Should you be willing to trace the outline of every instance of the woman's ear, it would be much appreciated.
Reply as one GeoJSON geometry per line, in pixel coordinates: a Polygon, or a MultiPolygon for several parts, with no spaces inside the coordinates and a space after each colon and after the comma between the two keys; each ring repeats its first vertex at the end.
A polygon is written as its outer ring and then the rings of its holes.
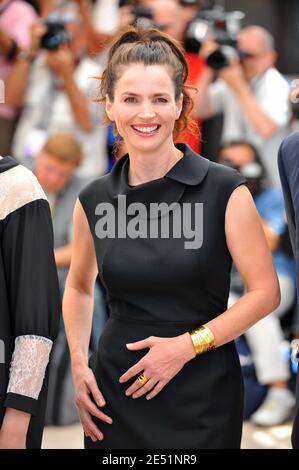
{"type": "Polygon", "coordinates": [[[176,113],[176,119],[177,121],[180,117],[182,111],[183,103],[184,96],[183,93],[181,93],[179,98],[176,103],[177,112],[176,113]]]}
{"type": "Polygon", "coordinates": [[[110,121],[114,122],[113,111],[113,102],[111,102],[108,95],[106,95],[106,100],[105,104],[106,108],[106,113],[110,121]]]}

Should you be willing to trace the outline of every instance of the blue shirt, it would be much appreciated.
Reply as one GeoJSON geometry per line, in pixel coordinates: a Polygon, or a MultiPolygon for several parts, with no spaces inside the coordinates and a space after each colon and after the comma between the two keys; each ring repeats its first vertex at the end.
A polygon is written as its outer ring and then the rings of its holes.
{"type": "MultiPolygon", "coordinates": [[[[257,209],[262,219],[269,224],[273,231],[278,235],[282,235],[286,226],[285,211],[283,193],[277,189],[266,189],[254,198],[257,209]]],[[[272,253],[276,272],[279,274],[290,276],[295,282],[295,259],[289,257],[281,250],[277,250],[272,253]]]]}

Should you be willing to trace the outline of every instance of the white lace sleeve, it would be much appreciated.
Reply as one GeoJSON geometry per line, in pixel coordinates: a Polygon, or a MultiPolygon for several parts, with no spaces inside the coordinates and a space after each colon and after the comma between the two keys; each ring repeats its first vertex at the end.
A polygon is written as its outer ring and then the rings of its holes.
{"type": "Polygon", "coordinates": [[[14,167],[7,171],[0,174],[0,185],[1,189],[0,196],[0,220],[4,220],[9,214],[26,205],[38,199],[46,199],[45,194],[36,178],[31,171],[19,164],[18,166],[14,167]]]}
{"type": "Polygon", "coordinates": [[[24,335],[16,338],[15,343],[15,347],[12,359],[10,371],[10,376],[7,393],[14,393],[37,399],[41,390],[52,346],[52,341],[45,337],[32,335],[24,335]]]}

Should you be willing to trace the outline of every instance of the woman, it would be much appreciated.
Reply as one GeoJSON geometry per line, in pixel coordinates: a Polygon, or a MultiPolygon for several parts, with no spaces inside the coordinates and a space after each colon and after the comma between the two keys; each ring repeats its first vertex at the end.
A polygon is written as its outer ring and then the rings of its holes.
{"type": "Polygon", "coordinates": [[[56,335],[59,321],[60,303],[57,275],[53,251],[53,237],[49,205],[41,188],[33,174],[10,157],[0,158],[0,343],[0,448],[41,448],[47,389],[47,374],[44,378],[53,341],[56,335]]]}
{"type": "Polygon", "coordinates": [[[238,172],[200,157],[184,144],[174,145],[174,138],[188,123],[190,102],[184,85],[188,72],[182,48],[168,36],[157,31],[130,28],[114,41],[109,52],[108,66],[101,80],[101,93],[106,102],[106,112],[129,152],[116,163],[111,173],[93,182],[81,193],[74,212],[74,254],[66,287],[63,310],[72,360],[77,406],[86,437],[85,448],[144,448],[236,448],[240,446],[242,424],[243,388],[240,367],[233,340],[279,304],[279,288],[272,261],[251,196],[238,172]],[[88,346],[91,324],[93,286],[98,271],[107,290],[110,315],[99,341],[98,351],[88,363],[88,346]],[[236,304],[227,310],[232,257],[246,284],[248,293],[236,304]],[[161,211],[157,216],[157,202],[161,211]]]}

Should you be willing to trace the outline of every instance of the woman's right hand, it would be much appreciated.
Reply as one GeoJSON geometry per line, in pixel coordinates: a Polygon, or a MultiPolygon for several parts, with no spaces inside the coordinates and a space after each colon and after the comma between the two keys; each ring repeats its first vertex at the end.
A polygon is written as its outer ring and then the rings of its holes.
{"type": "Polygon", "coordinates": [[[105,406],[105,400],[101,392],[98,387],[93,371],[86,365],[78,367],[73,367],[73,376],[75,391],[75,401],[78,412],[86,437],[90,437],[93,442],[104,439],[104,435],[92,420],[92,415],[109,424],[112,424],[112,419],[102,411],[100,411],[90,398],[90,393],[99,408],[105,406]]]}

